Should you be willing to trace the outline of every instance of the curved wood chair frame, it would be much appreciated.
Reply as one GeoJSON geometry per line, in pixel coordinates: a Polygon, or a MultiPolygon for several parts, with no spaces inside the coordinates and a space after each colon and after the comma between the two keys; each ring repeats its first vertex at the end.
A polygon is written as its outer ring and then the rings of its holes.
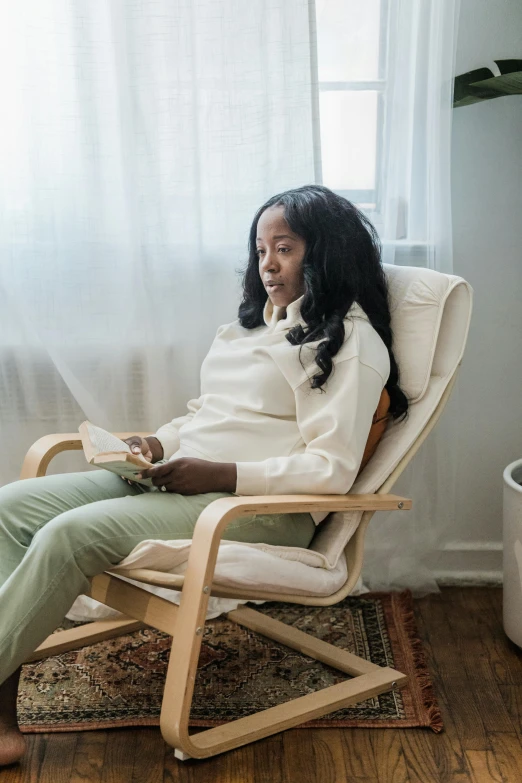
{"type": "MultiPolygon", "coordinates": [[[[405,684],[407,676],[388,667],[381,667],[273,619],[248,607],[241,607],[226,614],[229,619],[349,674],[352,678],[338,684],[217,727],[189,735],[189,716],[209,597],[213,596],[251,600],[269,600],[324,607],[338,603],[352,591],[361,573],[366,529],[375,511],[408,510],[412,505],[411,500],[392,495],[389,491],[436,424],[451,393],[456,377],[455,371],[430,419],[416,440],[381,487],[374,494],[320,495],[243,496],[218,499],[204,509],[195,526],[186,574],[177,576],[146,569],[125,570],[125,576],[136,581],[183,591],[179,606],[119,578],[117,567],[91,579],[91,597],[125,614],[128,619],[96,622],[77,628],[52,634],[28,660],[35,660],[133,631],[145,624],[170,634],[173,639],[163,698],[160,722],[162,735],[180,760],[210,757],[292,727],[405,684]],[[325,511],[364,511],[359,526],[345,548],[348,576],[344,586],[331,595],[323,597],[227,588],[212,584],[220,539],[225,528],[236,516],[258,513],[325,511]]],[[[42,437],[28,450],[21,472],[21,479],[44,476],[51,460],[60,452],[83,449],[79,434],[59,434],[42,437]]],[[[137,433],[116,433],[121,439],[137,433]]]]}

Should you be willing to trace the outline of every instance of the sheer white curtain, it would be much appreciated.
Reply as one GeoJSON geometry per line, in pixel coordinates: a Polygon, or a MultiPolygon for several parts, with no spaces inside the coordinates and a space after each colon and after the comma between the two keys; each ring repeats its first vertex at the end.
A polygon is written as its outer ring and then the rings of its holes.
{"type": "Polygon", "coordinates": [[[452,233],[450,183],[451,126],[455,48],[460,0],[390,0],[389,11],[388,47],[381,175],[382,200],[375,216],[383,243],[383,256],[386,263],[410,264],[429,267],[445,273],[452,273],[452,233]]]}
{"type": "MultiPolygon", "coordinates": [[[[383,258],[386,263],[426,266],[451,275],[453,270],[450,178],[451,128],[454,65],[460,0],[390,0],[389,34],[385,120],[383,132],[382,202],[375,216],[383,244],[383,258]]],[[[373,589],[410,588],[419,593],[438,589],[436,581],[438,557],[456,514],[456,417],[458,382],[443,416],[395,487],[393,492],[414,498],[414,508],[406,514],[377,515],[369,529],[364,575],[366,583],[373,589]]]]}
{"type": "MultiPolygon", "coordinates": [[[[4,447],[0,451],[0,484],[17,478],[24,452],[36,438],[49,432],[75,431],[84,417],[110,429],[153,429],[185,411],[186,401],[197,394],[200,364],[220,324],[236,318],[240,291],[237,270],[245,261],[248,229],[255,210],[273,193],[314,180],[309,9],[308,0],[147,0],[139,4],[119,0],[24,0],[0,5],[0,79],[3,109],[0,136],[0,418],[4,447]]],[[[54,470],[83,468],[79,454],[57,459],[54,470]]]]}
{"type": "MultiPolygon", "coordinates": [[[[21,0],[0,5],[0,80],[3,114],[0,126],[0,426],[4,448],[0,450],[0,484],[17,478],[24,453],[35,439],[50,432],[75,431],[84,417],[109,429],[151,430],[185,411],[186,401],[198,393],[200,365],[219,324],[235,319],[240,295],[238,270],[245,263],[248,228],[255,209],[274,192],[321,179],[321,134],[329,139],[325,114],[319,123],[315,4],[309,0],[145,0],[139,4],[120,0],[21,0]]],[[[379,19],[386,19],[383,53],[385,111],[380,115],[377,201],[370,213],[383,239],[386,262],[426,264],[443,271],[451,271],[451,230],[449,184],[449,140],[452,74],[458,0],[382,0],[379,19]]],[[[367,577],[372,584],[433,584],[428,562],[451,505],[450,440],[443,440],[443,421],[397,489],[416,498],[416,510],[409,515],[378,515],[372,525],[367,577]]],[[[81,455],[60,455],[51,471],[85,469],[81,455]]],[[[364,51],[366,27],[349,35],[364,51]]]]}

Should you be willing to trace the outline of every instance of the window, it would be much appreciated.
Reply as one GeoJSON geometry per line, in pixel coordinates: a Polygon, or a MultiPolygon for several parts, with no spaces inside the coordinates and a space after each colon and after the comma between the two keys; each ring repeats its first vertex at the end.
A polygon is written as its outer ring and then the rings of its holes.
{"type": "Polygon", "coordinates": [[[357,204],[368,213],[377,213],[379,209],[383,141],[382,134],[386,104],[386,70],[388,11],[386,0],[315,0],[317,47],[318,96],[320,133],[320,159],[318,178],[323,184],[357,204]]]}

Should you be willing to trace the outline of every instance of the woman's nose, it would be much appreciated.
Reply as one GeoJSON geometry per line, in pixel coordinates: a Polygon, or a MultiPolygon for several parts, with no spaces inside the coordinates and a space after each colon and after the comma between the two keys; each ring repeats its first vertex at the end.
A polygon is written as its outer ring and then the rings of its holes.
{"type": "Polygon", "coordinates": [[[267,251],[264,256],[261,266],[263,271],[268,271],[277,267],[277,260],[275,256],[271,253],[267,251]]]}

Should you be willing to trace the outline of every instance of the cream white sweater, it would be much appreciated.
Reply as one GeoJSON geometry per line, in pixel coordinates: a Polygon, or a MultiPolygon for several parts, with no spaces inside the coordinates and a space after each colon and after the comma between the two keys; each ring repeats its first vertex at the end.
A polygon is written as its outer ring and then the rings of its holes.
{"type": "MultiPolygon", "coordinates": [[[[350,489],[358,472],[375,410],[389,374],[389,356],[386,347],[361,308],[356,303],[344,319],[346,339],[334,360],[334,369],[322,391],[310,389],[310,378],[319,371],[314,359],[318,341],[302,347],[303,370],[298,358],[299,346],[290,345],[285,336],[297,322],[305,325],[299,316],[302,297],[284,308],[276,306],[268,298],[264,311],[265,325],[251,330],[242,327],[238,320],[220,327],[201,368],[201,396],[187,403],[188,413],[160,427],[156,434],[163,447],[165,458],[195,457],[212,461],[237,463],[236,495],[315,494],[346,494],[350,489]]],[[[325,518],[326,513],[312,513],[316,525],[325,518]]]]}

